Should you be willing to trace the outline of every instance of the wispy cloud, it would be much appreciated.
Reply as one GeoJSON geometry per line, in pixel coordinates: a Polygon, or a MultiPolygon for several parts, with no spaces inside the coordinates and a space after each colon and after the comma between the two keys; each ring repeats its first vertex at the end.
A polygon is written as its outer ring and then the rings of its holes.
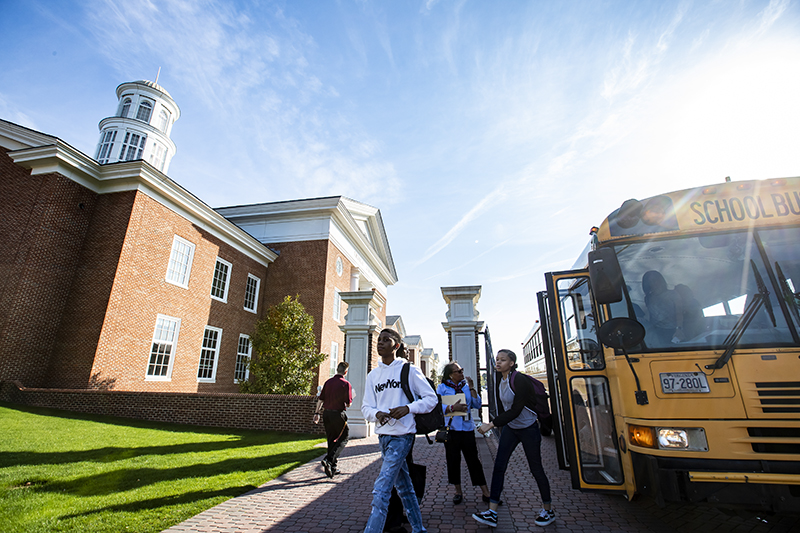
{"type": "Polygon", "coordinates": [[[34,130],[38,129],[34,121],[26,114],[13,105],[4,94],[0,93],[0,116],[4,119],[34,130]]]}
{"type": "Polygon", "coordinates": [[[461,218],[448,232],[427,249],[421,258],[412,264],[412,269],[424,263],[447,247],[455,238],[461,234],[472,221],[504,199],[506,195],[505,191],[505,187],[501,185],[486,196],[481,199],[478,203],[465,214],[461,218]]]}
{"type": "Polygon", "coordinates": [[[763,32],[770,28],[785,12],[789,5],[789,0],[770,0],[768,6],[760,13],[761,17],[760,23],[759,32],[763,32]]]}
{"type": "Polygon", "coordinates": [[[460,270],[477,261],[481,258],[487,255],[508,243],[510,239],[506,239],[495,244],[481,253],[475,256],[471,259],[465,262],[461,263],[457,266],[435,274],[423,279],[422,281],[427,281],[450,274],[456,271],[460,270]]]}
{"type": "MultiPolygon", "coordinates": [[[[198,3],[173,0],[154,3],[147,0],[106,1],[90,11],[89,25],[104,53],[122,75],[140,77],[162,65],[162,83],[182,105],[186,103],[175,93],[200,98],[202,108],[194,108],[195,113],[207,113],[200,122],[213,129],[205,138],[211,148],[218,151],[219,167],[234,166],[240,171],[248,168],[262,180],[265,173],[271,181],[271,198],[343,194],[369,201],[382,191],[396,196],[400,190],[400,182],[392,163],[381,158],[382,145],[363,130],[355,120],[337,109],[338,90],[325,81],[324,74],[311,58],[318,54],[318,45],[296,22],[275,6],[244,6],[212,1],[198,3]]],[[[201,172],[215,171],[207,165],[201,172]]]]}

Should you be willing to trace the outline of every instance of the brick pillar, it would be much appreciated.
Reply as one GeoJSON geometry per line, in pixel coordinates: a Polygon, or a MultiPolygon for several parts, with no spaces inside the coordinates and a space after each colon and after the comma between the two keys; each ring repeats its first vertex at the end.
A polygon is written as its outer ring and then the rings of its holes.
{"type": "MultiPolygon", "coordinates": [[[[442,323],[443,327],[448,334],[450,349],[450,361],[457,361],[464,370],[465,376],[471,376],[477,386],[480,382],[478,359],[478,334],[483,328],[484,322],[478,321],[479,315],[476,306],[481,294],[481,286],[463,286],[459,287],[441,287],[443,297],[448,306],[448,310],[446,314],[448,321],[442,323]]],[[[472,417],[479,419],[479,413],[475,410],[472,417]]]]}
{"type": "Polygon", "coordinates": [[[370,436],[373,432],[373,425],[365,420],[361,412],[361,401],[364,396],[365,382],[370,367],[369,362],[372,355],[372,339],[376,336],[377,322],[374,312],[385,304],[385,300],[376,290],[339,293],[341,298],[347,305],[347,313],[344,326],[338,326],[345,334],[345,348],[346,360],[349,364],[348,379],[352,385],[355,395],[353,403],[347,411],[348,420],[351,438],[364,438],[370,436]]]}

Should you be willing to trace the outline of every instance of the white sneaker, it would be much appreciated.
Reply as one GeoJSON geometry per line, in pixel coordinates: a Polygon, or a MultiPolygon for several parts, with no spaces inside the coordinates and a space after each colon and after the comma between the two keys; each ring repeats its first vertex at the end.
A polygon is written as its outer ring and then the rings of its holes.
{"type": "Polygon", "coordinates": [[[537,526],[545,526],[551,524],[555,519],[555,514],[554,510],[541,509],[539,514],[534,521],[537,526]]]}

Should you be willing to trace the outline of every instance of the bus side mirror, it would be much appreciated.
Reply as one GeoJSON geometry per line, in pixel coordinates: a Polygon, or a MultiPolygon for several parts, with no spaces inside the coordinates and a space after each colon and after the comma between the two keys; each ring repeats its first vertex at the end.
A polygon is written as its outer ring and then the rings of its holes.
{"type": "Polygon", "coordinates": [[[588,253],[588,266],[592,289],[596,302],[600,304],[608,304],[618,302],[622,300],[622,290],[623,276],[615,253],[612,248],[602,248],[588,253]]]}

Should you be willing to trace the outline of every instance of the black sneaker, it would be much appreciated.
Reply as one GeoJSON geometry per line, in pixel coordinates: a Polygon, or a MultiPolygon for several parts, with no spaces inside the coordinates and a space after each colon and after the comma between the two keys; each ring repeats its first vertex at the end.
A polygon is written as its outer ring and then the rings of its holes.
{"type": "Polygon", "coordinates": [[[490,527],[497,527],[497,513],[491,510],[487,510],[480,513],[476,513],[472,514],[473,519],[482,524],[486,525],[490,527]]]}
{"type": "Polygon", "coordinates": [[[554,510],[541,509],[539,514],[534,521],[537,526],[545,526],[551,524],[555,519],[555,514],[554,510]]]}
{"type": "Polygon", "coordinates": [[[334,478],[334,472],[332,468],[332,466],[327,460],[323,460],[321,463],[327,476],[330,478],[334,478]]]}

